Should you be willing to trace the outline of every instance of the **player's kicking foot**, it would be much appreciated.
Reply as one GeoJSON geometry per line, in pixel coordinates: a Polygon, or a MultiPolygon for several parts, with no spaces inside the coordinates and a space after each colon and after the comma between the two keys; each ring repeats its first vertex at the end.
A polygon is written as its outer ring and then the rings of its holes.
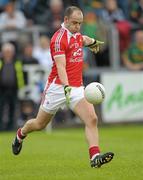
{"type": "Polygon", "coordinates": [[[90,161],[91,167],[94,168],[98,168],[102,166],[102,165],[107,163],[111,161],[113,159],[114,153],[110,152],[108,152],[104,154],[100,154],[96,156],[95,157],[94,159],[90,161]]]}
{"type": "Polygon", "coordinates": [[[12,144],[12,151],[14,155],[18,155],[20,152],[22,148],[22,141],[20,142],[17,137],[18,136],[16,136],[12,144]]]}

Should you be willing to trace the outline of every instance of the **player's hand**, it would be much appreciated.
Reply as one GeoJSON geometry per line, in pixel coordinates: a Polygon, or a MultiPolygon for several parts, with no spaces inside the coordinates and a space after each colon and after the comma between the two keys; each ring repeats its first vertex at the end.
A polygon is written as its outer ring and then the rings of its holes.
{"type": "Polygon", "coordinates": [[[95,53],[99,52],[100,49],[100,45],[104,44],[104,42],[96,40],[95,39],[94,43],[91,44],[87,46],[91,51],[95,53]]]}
{"type": "Polygon", "coordinates": [[[70,96],[71,90],[72,88],[70,86],[66,85],[64,87],[64,91],[66,99],[67,105],[71,104],[70,103],[70,96]]]}

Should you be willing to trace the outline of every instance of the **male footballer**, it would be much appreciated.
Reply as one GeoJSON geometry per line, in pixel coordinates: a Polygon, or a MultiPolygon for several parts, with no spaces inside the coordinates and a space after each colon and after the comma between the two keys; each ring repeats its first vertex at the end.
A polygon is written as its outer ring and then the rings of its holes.
{"type": "Polygon", "coordinates": [[[51,54],[53,62],[52,70],[46,84],[38,114],[36,118],[31,119],[27,121],[23,127],[18,129],[16,136],[12,145],[13,154],[18,155],[22,148],[22,144],[24,139],[30,132],[35,131],[41,130],[46,127],[53,117],[59,108],[63,108],[67,105],[85,124],[85,134],[87,141],[89,149],[90,163],[91,167],[96,168],[101,167],[102,165],[111,161],[115,153],[110,152],[104,153],[105,154],[100,153],[98,133],[97,122],[98,124],[98,119],[92,104],[88,103],[84,96],[84,91],[82,75],[83,61],[83,46],[87,46],[92,51],[96,53],[99,51],[99,47],[103,42],[94,39],[87,36],[82,35],[80,32],[80,28],[83,21],[83,13],[78,7],[74,6],[70,6],[65,10],[64,21],[59,30],[55,32],[51,40],[50,47],[51,54]]]}

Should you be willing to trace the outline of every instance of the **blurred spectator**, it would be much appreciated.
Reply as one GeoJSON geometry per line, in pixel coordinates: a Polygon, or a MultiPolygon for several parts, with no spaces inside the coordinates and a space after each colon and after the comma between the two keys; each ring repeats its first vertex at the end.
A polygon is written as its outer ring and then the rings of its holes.
{"type": "Polygon", "coordinates": [[[45,67],[47,67],[47,71],[48,69],[50,72],[53,62],[51,58],[50,50],[49,45],[49,41],[50,41],[48,37],[44,35],[43,34],[40,38],[40,41],[39,46],[34,47],[33,52],[33,56],[40,62],[38,63],[45,67]]]}
{"type": "MultiPolygon", "coordinates": [[[[23,50],[23,53],[21,58],[23,65],[30,65],[39,64],[38,60],[34,57],[33,56],[33,45],[30,43],[26,44],[25,45],[25,46],[23,50]]],[[[28,77],[26,76],[28,76],[26,72],[24,72],[24,77],[26,85],[28,82],[28,77]]]]}
{"type": "Polygon", "coordinates": [[[129,1],[131,0],[117,0],[117,3],[120,9],[122,9],[127,20],[129,17],[129,1]]]}
{"type": "Polygon", "coordinates": [[[121,52],[125,50],[125,49],[129,47],[128,46],[130,42],[130,35],[131,25],[127,19],[126,19],[124,14],[122,10],[120,9],[119,8],[117,4],[116,0],[106,0],[105,7],[103,11],[102,12],[102,17],[105,22],[109,24],[110,23],[114,24],[116,27],[119,33],[120,46],[120,50],[121,52]]]}
{"type": "Polygon", "coordinates": [[[94,11],[97,15],[101,15],[101,11],[103,7],[104,2],[103,4],[103,0],[78,0],[79,5],[81,9],[85,12],[87,11],[94,10],[94,11]]]}
{"type": "Polygon", "coordinates": [[[38,0],[18,0],[17,3],[17,5],[18,9],[19,9],[24,12],[24,14],[28,21],[28,24],[33,24],[35,19],[35,13],[37,12],[35,12],[38,2],[38,0]]]}
{"type": "Polygon", "coordinates": [[[50,28],[53,33],[59,29],[63,20],[63,9],[64,11],[63,7],[64,9],[63,5],[63,1],[61,0],[50,0],[50,5],[49,3],[50,9],[48,16],[47,23],[48,21],[49,25],[48,27],[50,27],[50,28]]]}
{"type": "Polygon", "coordinates": [[[105,21],[110,22],[116,22],[125,20],[125,17],[123,11],[120,9],[119,8],[117,4],[116,0],[105,0],[105,7],[103,11],[102,12],[102,17],[105,21]]]}
{"type": "Polygon", "coordinates": [[[31,118],[36,115],[37,106],[36,105],[33,100],[29,99],[26,99],[25,97],[25,99],[21,101],[20,110],[21,111],[20,114],[21,115],[19,120],[18,118],[18,126],[21,127],[25,122],[26,121],[30,119],[31,118]]]}
{"type": "Polygon", "coordinates": [[[25,45],[23,51],[22,57],[21,57],[23,64],[27,65],[30,64],[39,64],[38,59],[33,56],[33,44],[32,43],[28,43],[26,44],[25,45]]]}
{"type": "Polygon", "coordinates": [[[17,39],[17,32],[16,34],[15,30],[23,29],[26,25],[26,19],[21,11],[15,9],[15,2],[11,1],[9,2],[5,5],[4,13],[3,11],[0,15],[0,29],[3,30],[2,36],[2,40],[3,42],[10,41],[14,41],[14,43],[17,39]]]}
{"type": "Polygon", "coordinates": [[[10,43],[6,43],[2,45],[2,57],[0,60],[0,128],[3,129],[4,119],[3,120],[5,109],[5,107],[9,107],[7,108],[8,114],[8,121],[5,128],[7,130],[12,130],[14,125],[14,118],[17,100],[17,96],[18,90],[24,86],[24,81],[22,65],[21,61],[20,61],[15,58],[15,50],[14,46],[10,43]]]}
{"type": "MultiPolygon", "coordinates": [[[[30,70],[30,74],[29,71],[25,71],[24,70],[25,84],[26,84],[25,88],[20,91],[20,117],[17,122],[19,127],[22,126],[25,122],[36,114],[38,109],[37,109],[41,100],[41,97],[44,89],[45,83],[45,71],[44,71],[38,66],[34,68],[38,69],[33,71],[35,72],[31,74],[32,70],[31,68],[33,68],[38,62],[38,60],[32,56],[32,44],[27,44],[29,45],[25,46],[23,59],[22,57],[24,65],[32,65],[29,70],[30,70]],[[34,79],[35,77],[35,80],[31,82],[32,75],[34,79]]],[[[28,67],[25,68],[28,69],[28,67]]]]}
{"type": "Polygon", "coordinates": [[[80,8],[85,12],[87,12],[85,11],[91,9],[91,0],[78,0],[80,8]]]}
{"type": "Polygon", "coordinates": [[[40,16],[45,14],[48,9],[49,11],[49,0],[37,0],[37,5],[35,7],[35,12],[34,16],[35,22],[39,22],[37,21],[41,19],[38,17],[42,17],[40,16]]]}
{"type": "Polygon", "coordinates": [[[135,33],[135,39],[131,44],[129,49],[128,50],[124,52],[122,57],[124,65],[129,69],[132,70],[143,70],[143,30],[137,30],[135,33]]]}
{"type": "Polygon", "coordinates": [[[143,0],[139,0],[137,1],[132,1],[130,9],[130,17],[131,21],[137,25],[139,25],[143,27],[143,0]]]}
{"type": "Polygon", "coordinates": [[[11,0],[0,0],[0,13],[4,10],[4,6],[11,0]]]}
{"type": "Polygon", "coordinates": [[[39,16],[37,20],[37,24],[44,25],[47,29],[48,27],[48,35],[51,37],[56,30],[60,27],[63,20],[63,8],[64,10],[63,1],[61,0],[50,0],[49,3],[49,9],[44,13],[39,16]]]}
{"type": "MultiPolygon", "coordinates": [[[[103,21],[103,20],[92,11],[88,11],[90,12],[85,13],[85,16],[84,21],[82,26],[82,30],[83,34],[87,35],[93,38],[98,39],[105,42],[101,48],[100,52],[96,54],[94,54],[96,61],[96,65],[99,66],[109,66],[109,57],[107,36],[108,36],[107,34],[108,32],[106,24],[103,21]]],[[[86,53],[90,53],[87,48],[85,49],[86,53]]],[[[87,62],[89,58],[89,57],[90,56],[86,55],[87,57],[87,62]]],[[[95,61],[94,63],[91,64],[95,64],[95,61]]]]}

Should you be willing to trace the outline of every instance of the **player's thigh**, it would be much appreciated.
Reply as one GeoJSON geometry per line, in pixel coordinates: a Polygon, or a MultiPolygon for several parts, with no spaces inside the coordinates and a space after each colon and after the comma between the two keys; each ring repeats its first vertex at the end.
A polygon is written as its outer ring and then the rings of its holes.
{"type": "Polygon", "coordinates": [[[93,105],[89,103],[84,99],[86,98],[84,98],[82,99],[78,102],[73,110],[76,115],[86,124],[90,124],[94,123],[94,125],[97,121],[97,116],[93,105]]]}
{"type": "Polygon", "coordinates": [[[49,123],[52,119],[54,115],[55,114],[51,114],[47,112],[46,112],[40,108],[39,107],[39,111],[36,118],[36,122],[39,124],[41,124],[45,125],[49,123]]]}

